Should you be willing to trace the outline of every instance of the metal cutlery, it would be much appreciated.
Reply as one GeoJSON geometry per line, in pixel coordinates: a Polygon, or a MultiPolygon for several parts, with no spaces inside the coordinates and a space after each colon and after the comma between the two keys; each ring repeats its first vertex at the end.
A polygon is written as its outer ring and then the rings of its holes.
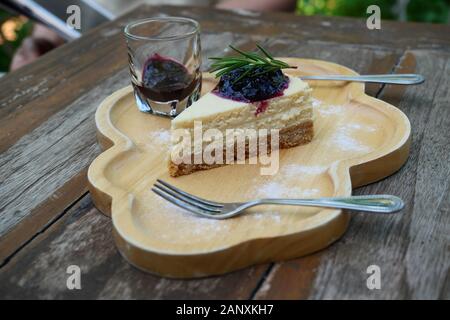
{"type": "Polygon", "coordinates": [[[246,209],[260,205],[287,205],[334,208],[385,214],[397,212],[401,210],[404,206],[403,202],[400,198],[390,195],[376,195],[310,199],[260,199],[246,202],[230,203],[224,203],[207,200],[190,194],[163,181],[158,179],[151,190],[166,200],[177,206],[190,212],[205,217],[215,219],[224,219],[234,217],[243,213],[246,209]]]}
{"type": "Polygon", "coordinates": [[[343,81],[359,82],[378,83],[386,84],[409,85],[414,85],[423,83],[425,80],[423,76],[418,74],[382,74],[378,75],[363,75],[357,76],[335,75],[328,75],[306,76],[299,77],[303,80],[320,80],[343,81]]]}

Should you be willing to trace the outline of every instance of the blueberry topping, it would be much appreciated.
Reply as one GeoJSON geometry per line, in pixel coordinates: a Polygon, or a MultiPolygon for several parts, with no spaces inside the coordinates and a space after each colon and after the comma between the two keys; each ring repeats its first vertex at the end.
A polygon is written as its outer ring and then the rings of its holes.
{"type": "Polygon", "coordinates": [[[262,73],[260,69],[256,68],[242,78],[243,73],[248,70],[245,66],[232,71],[229,73],[222,76],[218,85],[214,90],[215,93],[222,97],[238,101],[251,102],[261,101],[282,95],[284,90],[288,87],[289,81],[288,77],[283,74],[281,70],[262,73]]]}

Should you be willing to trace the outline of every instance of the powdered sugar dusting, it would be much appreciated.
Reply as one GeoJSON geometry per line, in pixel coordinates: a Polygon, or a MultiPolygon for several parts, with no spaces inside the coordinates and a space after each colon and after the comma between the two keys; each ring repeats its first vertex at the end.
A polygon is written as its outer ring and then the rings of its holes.
{"type": "Polygon", "coordinates": [[[311,104],[313,108],[317,108],[321,106],[322,105],[322,101],[315,98],[311,98],[311,104]]]}
{"type": "MultiPolygon", "coordinates": [[[[235,219],[219,220],[204,218],[188,212],[177,207],[152,193],[153,199],[159,210],[149,210],[149,213],[140,215],[143,223],[143,228],[153,236],[174,244],[187,241],[204,241],[225,238],[240,225],[245,225],[248,229],[264,226],[276,225],[281,226],[286,216],[289,216],[289,211],[268,206],[264,211],[253,208],[241,217],[235,219]]],[[[343,158],[347,158],[347,153],[369,153],[375,148],[365,142],[371,142],[373,133],[381,129],[375,121],[369,125],[359,123],[357,119],[361,117],[350,104],[338,105],[329,105],[317,99],[312,98],[312,105],[317,116],[317,131],[320,141],[316,140],[330,150],[330,154],[343,158]],[[324,126],[332,122],[331,129],[324,126]]],[[[315,177],[326,173],[329,167],[327,155],[320,155],[324,160],[313,154],[309,154],[305,159],[299,159],[305,164],[287,163],[281,166],[278,174],[270,179],[261,181],[261,177],[255,177],[253,187],[248,190],[246,195],[249,199],[268,198],[316,198],[324,195],[327,190],[319,186],[315,177]],[[312,165],[307,165],[308,161],[312,165]]],[[[155,146],[169,148],[171,137],[169,130],[160,129],[149,133],[147,146],[151,147],[155,146]]]]}
{"type": "Polygon", "coordinates": [[[321,107],[317,109],[320,115],[324,116],[335,115],[341,113],[342,113],[346,110],[344,110],[344,106],[340,105],[321,105],[321,107]]]}
{"type": "Polygon", "coordinates": [[[362,134],[373,133],[380,129],[375,125],[363,125],[357,122],[351,122],[353,118],[350,113],[351,106],[347,105],[328,105],[317,99],[313,98],[312,101],[312,105],[318,115],[324,118],[332,118],[335,123],[336,123],[334,132],[332,132],[330,136],[325,139],[327,146],[331,149],[337,149],[341,151],[350,152],[367,153],[373,151],[373,148],[361,142],[358,138],[362,134]]]}
{"type": "Polygon", "coordinates": [[[268,182],[264,184],[259,187],[257,192],[257,196],[261,198],[292,198],[307,197],[311,197],[316,196],[320,194],[320,190],[316,188],[312,188],[302,189],[293,187],[286,184],[281,183],[271,181],[273,182],[268,182]]]}
{"type": "Polygon", "coordinates": [[[319,197],[321,190],[317,188],[312,188],[310,189],[306,189],[302,190],[302,196],[306,198],[312,198],[319,197]]]}
{"type": "Polygon", "coordinates": [[[168,151],[170,147],[171,135],[171,134],[169,130],[160,129],[160,130],[153,131],[149,133],[148,138],[148,142],[145,143],[146,147],[150,149],[163,149],[168,151]]]}
{"type": "Polygon", "coordinates": [[[142,215],[143,221],[148,223],[148,229],[154,229],[152,235],[160,238],[167,242],[176,243],[183,241],[187,238],[202,241],[214,238],[220,233],[226,234],[230,227],[231,220],[217,220],[202,217],[181,209],[167,201],[156,195],[153,195],[155,201],[162,210],[150,212],[142,215]],[[163,221],[165,223],[157,224],[153,221],[163,221]]]}
{"type": "Polygon", "coordinates": [[[279,212],[265,212],[263,213],[256,213],[250,216],[251,217],[257,220],[268,219],[272,220],[271,221],[271,222],[280,223],[281,221],[281,216],[279,212]]]}
{"type": "Polygon", "coordinates": [[[365,125],[364,126],[359,123],[349,123],[345,126],[349,129],[359,130],[367,132],[375,132],[379,129],[375,126],[365,125]]]}
{"type": "Polygon", "coordinates": [[[334,115],[341,113],[345,111],[344,106],[340,105],[331,105],[323,103],[324,102],[320,100],[315,98],[311,98],[311,104],[315,111],[319,113],[319,114],[323,116],[334,115]]]}
{"type": "Polygon", "coordinates": [[[258,194],[261,197],[268,198],[266,197],[279,198],[285,196],[287,196],[287,193],[292,193],[292,190],[287,188],[282,184],[277,182],[269,182],[259,187],[258,194]]]}
{"type": "Polygon", "coordinates": [[[332,135],[328,141],[329,147],[336,147],[344,151],[348,151],[365,153],[370,152],[374,149],[369,146],[363,144],[355,138],[354,130],[355,130],[354,124],[346,124],[338,127],[336,131],[332,135]]]}
{"type": "Polygon", "coordinates": [[[162,129],[160,130],[154,131],[149,134],[150,140],[154,142],[156,142],[160,144],[167,144],[169,143],[171,138],[170,132],[171,131],[162,129]]]}
{"type": "Polygon", "coordinates": [[[290,165],[285,165],[281,170],[284,175],[290,176],[294,175],[299,177],[300,178],[305,175],[309,176],[312,175],[317,175],[321,174],[325,172],[327,168],[323,166],[309,166],[294,164],[288,164],[290,165]]]}
{"type": "MultiPolygon", "coordinates": [[[[154,237],[172,244],[184,243],[186,240],[198,242],[202,242],[220,238],[226,238],[236,227],[236,223],[240,222],[235,219],[216,220],[202,217],[184,210],[153,194],[152,202],[155,203],[161,210],[151,210],[147,213],[142,214],[140,217],[141,226],[154,237]]],[[[283,214],[276,211],[266,211],[262,212],[249,212],[236,219],[244,219],[246,225],[250,228],[259,228],[263,225],[273,225],[282,223],[283,214]]]]}

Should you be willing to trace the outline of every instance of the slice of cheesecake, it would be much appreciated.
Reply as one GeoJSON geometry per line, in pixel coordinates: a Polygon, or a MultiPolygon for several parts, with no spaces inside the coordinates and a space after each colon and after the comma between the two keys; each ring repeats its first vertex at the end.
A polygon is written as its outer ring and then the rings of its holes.
{"type": "MultiPolygon", "coordinates": [[[[298,78],[286,76],[280,71],[276,75],[279,79],[280,75],[284,78],[282,85],[278,82],[277,90],[271,91],[264,87],[258,92],[251,91],[251,86],[245,84],[236,92],[227,88],[227,79],[222,79],[217,88],[211,92],[206,94],[174,119],[171,124],[172,140],[171,158],[169,162],[169,174],[175,177],[192,173],[196,171],[209,169],[223,165],[225,163],[209,163],[194,161],[194,155],[202,152],[205,145],[195,147],[195,143],[181,144],[179,140],[180,131],[194,138],[194,123],[200,123],[203,133],[209,129],[220,130],[225,140],[227,130],[246,129],[267,129],[269,133],[271,129],[279,129],[279,148],[289,148],[310,142],[313,137],[313,111],[311,97],[311,89],[307,83],[298,78]],[[186,157],[187,161],[173,161],[175,154],[180,154],[180,148],[191,148],[191,157],[186,157]],[[273,97],[258,100],[262,93],[273,97]],[[248,101],[249,96],[254,99],[248,101]]],[[[251,80],[253,85],[257,80],[251,80]]],[[[249,156],[248,149],[245,156],[249,156]]],[[[258,81],[256,86],[261,86],[258,81]]],[[[225,148],[223,151],[225,159],[225,148]]]]}

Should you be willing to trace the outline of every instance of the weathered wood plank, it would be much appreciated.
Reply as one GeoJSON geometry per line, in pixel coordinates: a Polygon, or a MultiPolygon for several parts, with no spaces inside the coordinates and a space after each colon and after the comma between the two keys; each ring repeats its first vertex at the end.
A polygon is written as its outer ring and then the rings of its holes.
{"type": "MultiPolygon", "coordinates": [[[[33,212],[33,217],[27,225],[35,227],[31,229],[21,228],[9,236],[8,242],[14,247],[3,245],[0,250],[0,261],[5,258],[21,245],[26,238],[30,238],[42,225],[36,221],[47,222],[59,214],[58,210],[71,204],[86,189],[77,183],[70,183],[71,179],[87,166],[98,153],[94,140],[93,114],[96,107],[104,97],[128,83],[128,77],[126,69],[122,69],[89,90],[65,107],[60,105],[61,101],[52,103],[52,100],[47,100],[48,107],[62,110],[47,119],[40,126],[31,131],[0,156],[0,179],[4,186],[0,192],[3,197],[0,211],[5,212],[1,217],[0,237],[4,236],[25,217],[33,212]],[[74,195],[64,194],[64,198],[57,210],[40,210],[37,212],[45,212],[45,216],[34,214],[35,208],[48,201],[52,194],[64,185],[71,186],[74,195]],[[21,241],[17,240],[16,235],[21,235],[21,241]]],[[[338,62],[352,66],[357,70],[366,71],[354,62],[363,60],[357,59],[357,50],[353,47],[343,49],[335,46],[331,47],[324,44],[317,44],[299,48],[302,43],[297,42],[285,51],[276,53],[288,55],[295,53],[300,56],[328,59],[339,56],[346,59],[338,62]],[[347,54],[339,55],[340,50],[347,54]]],[[[230,43],[250,49],[257,42],[263,42],[265,38],[255,33],[250,37],[231,33],[226,31],[219,34],[203,32],[203,60],[206,67],[208,56],[217,54],[224,47],[224,43],[230,43]]],[[[111,56],[125,57],[124,47],[117,43],[120,39],[113,38],[108,40],[116,45],[107,44],[117,52],[111,56]]],[[[389,56],[385,61],[390,65],[395,59],[395,54],[388,50],[377,50],[373,58],[389,56]]],[[[275,49],[286,41],[281,39],[273,42],[273,40],[266,42],[270,46],[272,41],[275,49]]],[[[372,50],[364,49],[362,54],[372,57],[372,50]]],[[[41,101],[37,101],[36,109],[42,108],[41,101]]],[[[32,110],[32,106],[27,106],[27,111],[32,110]]],[[[77,44],[70,44],[73,48],[77,44]]]]}
{"type": "Polygon", "coordinates": [[[447,37],[450,27],[445,25],[402,24],[384,21],[382,30],[370,31],[365,26],[365,21],[345,18],[301,17],[290,14],[274,13],[268,14],[250,13],[243,11],[233,12],[203,8],[160,6],[156,7],[143,6],[118,20],[88,34],[74,45],[64,46],[48,54],[37,62],[7,76],[0,80],[0,151],[6,150],[26,133],[40,125],[47,118],[74,100],[80,95],[99,83],[106,77],[112,75],[124,66],[124,60],[118,47],[123,47],[122,27],[129,21],[139,18],[158,15],[183,15],[200,20],[204,33],[220,33],[225,32],[249,36],[258,35],[265,38],[274,37],[305,41],[305,46],[313,44],[335,45],[341,43],[353,45],[357,48],[364,47],[377,49],[384,47],[400,49],[411,48],[428,48],[448,50],[450,41],[447,37]]]}
{"type": "Polygon", "coordinates": [[[92,36],[80,39],[79,43],[66,45],[51,52],[32,64],[7,76],[0,80],[0,152],[6,151],[23,136],[36,128],[53,115],[93,88],[101,84],[104,79],[112,76],[121,69],[125,67],[122,45],[117,34],[113,37],[103,36],[97,36],[94,42],[92,36]]]}
{"type": "Polygon", "coordinates": [[[90,196],[85,196],[62,218],[44,233],[39,235],[33,242],[15,256],[11,260],[0,272],[0,299],[21,298],[26,299],[181,299],[246,299],[250,296],[267,266],[260,266],[232,273],[225,276],[189,281],[170,280],[147,274],[134,268],[125,261],[116,250],[112,236],[111,220],[104,216],[93,207],[90,196]],[[68,275],[66,271],[69,265],[78,265],[81,269],[81,290],[68,290],[66,284],[68,275]]]}
{"type": "MultiPolygon", "coordinates": [[[[64,211],[86,192],[84,173],[88,164],[99,152],[94,139],[93,114],[98,103],[111,92],[127,84],[126,61],[121,30],[127,21],[156,14],[190,16],[202,23],[204,57],[219,54],[229,42],[250,50],[256,42],[262,42],[278,55],[294,55],[329,60],[344,64],[362,73],[389,72],[403,48],[431,48],[438,52],[450,49],[449,27],[413,24],[383,23],[382,31],[368,31],[361,21],[339,18],[298,17],[282,14],[235,13],[194,8],[143,7],[121,19],[47,55],[38,62],[0,80],[0,153],[0,184],[0,263],[33,237],[29,244],[11,257],[0,271],[0,278],[6,289],[0,289],[0,297],[113,298],[123,297],[162,298],[248,298],[267,269],[265,265],[222,277],[189,282],[164,280],[136,271],[118,257],[111,240],[109,221],[100,216],[86,197],[69,212],[64,211]],[[86,287],[83,293],[68,292],[65,288],[65,264],[72,262],[86,268],[86,287]],[[55,219],[55,224],[46,229],[55,219]]],[[[408,207],[401,217],[373,217],[358,215],[345,238],[330,249],[305,258],[276,265],[256,294],[256,298],[401,297],[449,297],[448,256],[448,240],[437,233],[448,235],[448,178],[439,159],[445,160],[448,137],[441,132],[448,124],[448,117],[438,117],[448,99],[448,93],[441,84],[433,99],[425,89],[434,90],[428,81],[425,87],[407,89],[405,102],[398,87],[388,87],[381,97],[412,114],[415,143],[412,159],[400,173],[393,177],[359,192],[397,193],[407,200],[408,207]],[[365,292],[366,269],[360,269],[371,254],[385,264],[382,269],[397,271],[382,280],[389,282],[381,292],[365,292]],[[417,101],[432,104],[433,109],[423,109],[417,101]],[[430,186],[429,175],[440,181],[430,186]],[[430,272],[426,273],[420,262],[424,260],[430,272]],[[424,213],[425,208],[431,208],[429,216],[424,213]],[[410,265],[400,262],[403,257],[410,265]],[[439,203],[434,208],[431,200],[439,203]],[[373,248],[373,243],[383,244],[373,248]]],[[[449,67],[447,55],[434,52],[413,51],[419,62],[419,69],[433,81],[449,67]]],[[[412,70],[408,54],[399,67],[400,72],[412,70]]],[[[380,86],[367,87],[369,94],[376,95],[380,86]]],[[[441,81],[448,86],[448,78],[441,81]]]]}
{"type": "MultiPolygon", "coordinates": [[[[387,50],[381,50],[377,51],[369,50],[365,50],[359,51],[352,47],[349,48],[345,46],[337,47],[328,47],[321,44],[304,48],[298,43],[287,43],[283,41],[269,40],[263,43],[268,48],[276,54],[282,54],[292,56],[298,56],[315,57],[325,59],[330,59],[335,62],[345,64],[362,72],[366,72],[374,68],[382,68],[377,70],[381,72],[386,72],[391,69],[397,59],[397,55],[391,51],[387,50]],[[366,56],[364,60],[357,59],[361,52],[366,56]]],[[[31,257],[28,259],[40,259],[39,256],[45,256],[52,255],[53,258],[45,258],[48,259],[57,259],[56,254],[49,252],[51,247],[47,240],[43,240],[42,249],[38,250],[34,248],[34,243],[39,240],[34,240],[15,257],[8,263],[4,269],[9,270],[11,263],[15,269],[26,268],[30,269],[28,260],[20,258],[24,255],[31,257]]],[[[147,297],[151,297],[153,293],[157,297],[165,297],[178,298],[185,297],[191,294],[189,291],[191,281],[188,286],[183,282],[175,282],[164,280],[160,280],[167,285],[159,285],[159,292],[149,292],[147,297]]],[[[98,233],[110,232],[110,230],[98,229],[92,230],[92,224],[101,222],[80,220],[77,226],[79,231],[89,235],[93,238],[101,238],[105,236],[98,233]]],[[[135,275],[135,280],[125,280],[118,277],[109,285],[112,289],[115,286],[122,287],[127,286],[126,281],[141,281],[137,275],[135,275]]],[[[223,48],[212,41],[205,40],[206,57],[210,51],[213,52],[217,47],[223,48]]],[[[267,265],[243,271],[245,275],[248,272],[258,272],[259,277],[266,271],[267,265]]],[[[115,298],[128,297],[119,290],[117,291],[111,291],[107,296],[111,298],[115,298]]],[[[245,42],[241,41],[237,44],[242,48],[249,49],[255,45],[251,39],[245,42]]],[[[115,278],[116,269],[104,269],[106,279],[115,278]]],[[[104,259],[108,260],[115,259],[116,252],[102,250],[102,254],[107,255],[104,259]]],[[[27,287],[27,291],[31,295],[39,296],[43,294],[42,292],[38,293],[37,289],[33,287],[27,287]]],[[[91,126],[79,129],[85,131],[84,135],[92,135],[91,126]]],[[[246,299],[250,297],[251,292],[248,287],[244,294],[238,296],[246,299]]],[[[8,290],[13,290],[14,286],[19,280],[16,279],[9,282],[8,290]]],[[[214,278],[213,284],[217,282],[219,286],[225,286],[219,278],[214,278]]],[[[211,283],[207,281],[200,286],[199,290],[207,290],[202,287],[207,286],[211,283]]],[[[86,270],[86,277],[93,277],[91,269],[86,270]]],[[[229,39],[232,35],[226,34],[227,40],[240,40],[238,39],[229,39]]],[[[94,292],[98,292],[99,288],[90,288],[94,292]]],[[[46,293],[53,296],[60,297],[55,293],[46,293]]],[[[224,42],[217,39],[214,34],[214,41],[224,42]]],[[[44,271],[35,270],[36,275],[44,271]]],[[[252,285],[256,286],[257,282],[252,281],[252,285]]],[[[71,256],[70,250],[65,255],[71,256]]],[[[118,74],[119,78],[126,75],[118,74]]],[[[57,227],[55,227],[55,232],[59,232],[57,227]]],[[[110,81],[109,87],[112,82],[116,83],[117,81],[110,81]]],[[[193,286],[197,286],[196,281],[193,286]]],[[[44,272],[43,277],[47,276],[44,272]]],[[[95,247],[91,250],[97,250],[95,247]]],[[[4,279],[9,278],[6,275],[4,279]]],[[[106,284],[98,284],[101,286],[106,284]]],[[[228,279],[227,276],[223,279],[228,279]]],[[[221,291],[226,291],[225,288],[221,291]]]]}
{"type": "Polygon", "coordinates": [[[50,196],[33,209],[12,229],[0,238],[0,267],[7,262],[8,257],[25,245],[37,234],[44,231],[46,226],[57,220],[60,216],[64,214],[65,209],[76,199],[78,199],[87,194],[87,168],[77,174],[59,188],[50,196]]]}
{"type": "MultiPolygon", "coordinates": [[[[58,104],[55,105],[60,111],[47,118],[36,128],[31,131],[0,155],[0,179],[2,186],[0,190],[0,263],[50,221],[60,214],[63,209],[68,207],[86,191],[86,180],[84,174],[80,176],[80,172],[85,172],[88,166],[100,151],[96,141],[96,131],[94,121],[94,114],[97,107],[105,97],[130,83],[130,79],[127,66],[118,71],[84,93],[71,103],[63,107],[58,104]],[[52,206],[59,190],[67,190],[63,193],[59,193],[58,206],[52,206]]],[[[204,64],[207,64],[207,56],[221,54],[223,47],[217,45],[218,41],[234,43],[238,46],[254,46],[255,42],[251,37],[236,35],[226,32],[220,35],[206,33],[202,36],[204,45],[204,64]]],[[[126,65],[125,49],[117,45],[117,51],[126,65]]],[[[254,38],[258,41],[263,41],[256,34],[254,38]]],[[[112,42],[122,41],[117,39],[112,42]]]]}
{"type": "Polygon", "coordinates": [[[293,14],[279,13],[259,13],[240,10],[234,12],[195,7],[179,7],[162,6],[155,8],[147,7],[147,14],[162,13],[169,15],[179,15],[193,18],[202,22],[203,29],[211,32],[225,30],[242,34],[252,34],[256,33],[270,37],[287,37],[294,40],[302,40],[314,43],[327,42],[331,44],[352,44],[358,47],[368,46],[376,49],[382,47],[405,49],[437,49],[448,50],[450,43],[448,35],[450,31],[450,26],[443,24],[403,23],[391,21],[382,21],[382,30],[369,30],[366,25],[366,19],[361,19],[338,17],[310,16],[297,16],[293,14]]]}
{"type": "Polygon", "coordinates": [[[450,260],[449,247],[450,204],[449,200],[450,168],[449,126],[450,122],[450,111],[447,106],[450,96],[449,87],[450,55],[426,51],[412,51],[405,54],[396,71],[400,73],[418,72],[425,75],[427,80],[425,84],[418,87],[409,88],[389,86],[381,93],[381,98],[398,105],[409,117],[412,125],[413,141],[410,158],[406,165],[397,174],[378,183],[357,190],[355,194],[389,193],[398,195],[406,201],[406,207],[400,214],[393,216],[381,216],[362,214],[355,215],[344,238],[327,250],[308,257],[277,265],[256,294],[256,298],[367,299],[427,299],[446,298],[450,297],[448,276],[450,260]],[[381,268],[382,290],[370,290],[366,287],[367,267],[374,264],[381,268]],[[287,274],[301,279],[303,274],[312,275],[306,280],[287,282],[287,274]]]}
{"type": "MultiPolygon", "coordinates": [[[[323,252],[319,252],[312,255],[292,261],[279,264],[275,264],[273,268],[261,286],[257,291],[254,297],[256,299],[308,299],[316,274],[318,268],[321,262],[323,252]]],[[[330,51],[329,46],[325,44],[317,53],[309,51],[309,46],[296,43],[286,39],[278,39],[272,41],[272,50],[283,52],[292,52],[293,55],[301,55],[308,58],[318,58],[343,64],[361,73],[389,73],[401,56],[397,51],[379,50],[375,51],[358,49],[350,46],[348,51],[343,51],[339,50],[335,52],[330,51]],[[366,57],[363,59],[359,59],[360,56],[366,57]]],[[[381,88],[380,85],[367,85],[366,92],[371,95],[375,96],[381,88]]]]}
{"type": "MultiPolygon", "coordinates": [[[[95,140],[95,128],[93,116],[96,108],[103,98],[110,94],[112,90],[116,90],[128,84],[128,74],[125,70],[106,80],[103,84],[84,95],[61,111],[52,116],[40,126],[25,136],[0,156],[0,178],[2,185],[0,192],[1,203],[0,208],[0,235],[4,236],[7,233],[38,207],[53,197],[55,192],[87,167],[100,151],[95,140]]],[[[71,185],[85,190],[87,184],[71,185]]],[[[77,198],[69,198],[66,207],[77,198]]],[[[59,208],[53,212],[53,217],[60,213],[59,208]]],[[[37,215],[37,221],[42,219],[41,215],[37,215]]],[[[48,211],[43,210],[48,216],[48,211]]]]}

